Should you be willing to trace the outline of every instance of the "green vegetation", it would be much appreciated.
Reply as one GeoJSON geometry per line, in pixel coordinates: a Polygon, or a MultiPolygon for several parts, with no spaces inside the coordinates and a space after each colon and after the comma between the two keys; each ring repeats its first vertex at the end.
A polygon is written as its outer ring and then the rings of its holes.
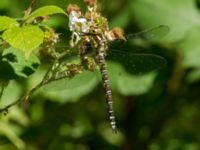
{"type": "MultiPolygon", "coordinates": [[[[127,58],[120,58],[121,65],[112,61],[108,61],[108,70],[113,94],[114,108],[117,122],[118,134],[113,134],[109,124],[103,87],[99,72],[84,71],[81,67],[77,49],[72,49],[61,47],[70,44],[71,33],[68,26],[69,20],[66,11],[67,5],[76,3],[80,7],[82,12],[87,10],[84,0],[52,1],[37,1],[33,3],[21,0],[0,0],[0,7],[0,117],[0,150],[58,150],[91,150],[95,149],[152,150],[200,150],[200,133],[199,128],[200,108],[200,63],[199,59],[200,53],[200,4],[198,0],[112,0],[108,1],[104,0],[98,2],[98,9],[108,20],[110,29],[119,26],[128,34],[164,25],[170,28],[169,32],[165,36],[160,32],[155,32],[155,37],[141,37],[127,42],[121,49],[136,53],[150,53],[163,57],[167,63],[160,69],[149,72],[134,74],[128,67],[123,65],[127,58]]],[[[141,68],[150,67],[144,59],[141,68]]],[[[97,24],[107,21],[102,18],[97,24]]]]}

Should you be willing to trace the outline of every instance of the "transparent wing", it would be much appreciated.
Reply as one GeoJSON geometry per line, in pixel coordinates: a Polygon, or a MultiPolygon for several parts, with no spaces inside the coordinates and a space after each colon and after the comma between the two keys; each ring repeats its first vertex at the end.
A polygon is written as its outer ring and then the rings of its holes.
{"type": "MultiPolygon", "coordinates": [[[[153,54],[139,53],[133,53],[124,51],[116,50],[111,50],[107,52],[109,53],[108,54],[106,58],[108,60],[110,60],[121,64],[127,72],[134,74],[142,74],[155,70],[162,68],[167,64],[166,60],[162,57],[158,55],[153,54]]],[[[121,75],[124,73],[118,73],[121,75]]]]}
{"type": "Polygon", "coordinates": [[[169,27],[164,25],[159,25],[161,26],[152,27],[154,28],[147,29],[143,31],[136,33],[125,35],[125,37],[127,41],[125,41],[121,39],[117,39],[113,41],[112,40],[109,44],[110,49],[112,49],[118,47],[118,48],[126,42],[130,40],[138,38],[146,40],[153,41],[158,40],[165,36],[169,31],[169,27]]]}
{"type": "MultiPolygon", "coordinates": [[[[127,41],[122,40],[118,39],[114,41],[112,41],[109,45],[107,60],[111,60],[119,63],[122,64],[126,71],[127,71],[134,74],[141,74],[149,72],[158,69],[163,68],[166,64],[166,60],[162,57],[158,55],[154,54],[138,53],[136,52],[141,52],[141,49],[145,49],[144,48],[140,46],[134,45],[129,46],[129,45],[124,43],[130,40],[140,38],[138,39],[151,40],[157,40],[165,36],[169,31],[169,27],[164,25],[159,25],[161,26],[154,27],[143,31],[138,33],[130,34],[126,35],[126,37],[127,41]],[[129,49],[134,49],[131,51],[126,51],[129,49]],[[133,52],[135,51],[136,53],[133,52]]],[[[118,73],[121,74],[123,73],[118,73]]]]}
{"type": "Polygon", "coordinates": [[[164,25],[162,25],[148,29],[145,30],[137,33],[131,34],[126,35],[126,38],[129,39],[138,37],[143,38],[148,40],[159,39],[165,36],[169,31],[169,27],[164,25]]]}

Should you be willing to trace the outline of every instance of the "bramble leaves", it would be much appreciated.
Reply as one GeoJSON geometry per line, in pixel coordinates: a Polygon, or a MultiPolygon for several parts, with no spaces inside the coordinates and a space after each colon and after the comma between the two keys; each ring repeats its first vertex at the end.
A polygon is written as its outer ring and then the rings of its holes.
{"type": "MultiPolygon", "coordinates": [[[[2,16],[1,18],[0,16],[0,31],[6,30],[3,34],[3,39],[7,42],[13,47],[23,51],[27,59],[31,53],[33,49],[37,48],[41,44],[43,43],[44,35],[43,31],[40,29],[39,25],[22,24],[21,28],[20,26],[19,28],[19,23],[12,19],[11,18],[2,16]]],[[[38,17],[48,15],[56,14],[60,13],[62,14],[66,14],[62,9],[56,6],[45,6],[38,9],[31,14],[26,18],[25,19],[26,23],[30,23],[31,22],[38,17]]]]}
{"type": "Polygon", "coordinates": [[[3,33],[3,39],[6,41],[13,47],[23,51],[25,54],[26,58],[28,58],[33,49],[37,48],[39,45],[43,43],[44,35],[43,31],[37,26],[31,25],[27,25],[27,26],[11,28],[7,30],[3,33]]]}

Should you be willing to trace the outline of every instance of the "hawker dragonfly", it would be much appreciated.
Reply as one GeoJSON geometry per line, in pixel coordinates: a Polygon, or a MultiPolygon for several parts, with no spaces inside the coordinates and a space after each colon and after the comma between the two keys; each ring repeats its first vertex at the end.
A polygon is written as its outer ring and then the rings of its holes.
{"type": "MultiPolygon", "coordinates": [[[[164,25],[160,25],[143,31],[138,33],[125,35],[125,40],[123,39],[116,39],[107,43],[108,47],[105,56],[103,52],[103,54],[99,54],[98,51],[96,52],[92,50],[92,46],[90,42],[86,42],[84,45],[84,54],[81,54],[88,59],[88,57],[92,59],[95,64],[95,67],[93,63],[92,64],[92,69],[90,68],[91,69],[85,68],[86,72],[88,70],[92,72],[96,72],[100,71],[104,89],[105,97],[106,101],[108,105],[108,111],[110,122],[112,129],[112,130],[115,134],[117,132],[115,118],[112,101],[113,101],[112,94],[109,77],[107,71],[107,67],[106,65],[107,61],[110,62],[115,62],[120,64],[125,68],[124,70],[131,74],[135,74],[139,75],[145,73],[161,68],[165,65],[166,65],[166,60],[161,56],[155,54],[147,53],[135,53],[134,50],[128,50],[123,47],[126,47],[127,43],[135,39],[138,39],[146,41],[159,39],[166,35],[169,31],[169,27],[164,25]]],[[[70,86],[67,82],[71,81],[69,80],[70,81],[66,81],[66,86],[64,87],[60,86],[63,88],[74,88],[74,86],[80,86],[78,85],[74,85],[70,86]]],[[[63,49],[71,49],[70,48],[70,46],[60,46],[56,48],[63,49]]],[[[118,72],[114,75],[113,76],[123,76],[124,73],[120,71],[118,72]]],[[[83,62],[86,60],[81,60],[82,65],[88,67],[88,62],[83,62]]],[[[86,84],[90,81],[87,80],[85,81],[81,81],[77,83],[81,84],[86,84]]],[[[80,55],[75,59],[81,59],[80,55]]],[[[74,47],[70,50],[74,51],[74,47]]],[[[76,78],[80,80],[82,79],[80,78],[76,78]]]]}
{"type": "MultiPolygon", "coordinates": [[[[118,62],[122,64],[129,73],[141,73],[150,71],[159,68],[165,64],[165,59],[160,56],[151,54],[136,54],[130,51],[126,51],[123,46],[129,41],[136,38],[147,39],[157,39],[163,36],[168,33],[169,29],[167,26],[162,25],[134,34],[124,35],[122,28],[114,28],[110,31],[107,19],[100,14],[97,9],[97,5],[96,1],[85,1],[87,6],[87,10],[85,14],[82,13],[77,5],[73,4],[68,6],[67,10],[69,17],[69,28],[72,33],[72,36],[69,49],[78,49],[80,61],[79,65],[71,65],[68,73],[73,76],[73,74],[84,70],[89,71],[95,71],[98,67],[101,74],[102,81],[105,94],[105,98],[107,103],[109,118],[111,126],[113,133],[117,132],[116,124],[113,106],[113,101],[109,78],[108,75],[106,63],[106,58],[109,60],[118,62]]],[[[123,74],[122,72],[118,75],[123,74]]],[[[59,72],[58,76],[61,74],[59,72]]]]}

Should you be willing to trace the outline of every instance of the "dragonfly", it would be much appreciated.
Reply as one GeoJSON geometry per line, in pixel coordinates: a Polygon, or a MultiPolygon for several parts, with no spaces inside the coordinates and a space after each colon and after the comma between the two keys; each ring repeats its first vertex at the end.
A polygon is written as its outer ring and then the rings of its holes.
{"type": "MultiPolygon", "coordinates": [[[[98,67],[101,74],[102,81],[105,95],[110,123],[113,133],[117,133],[117,129],[113,105],[113,101],[111,88],[106,63],[106,59],[123,63],[124,67],[131,73],[135,73],[137,72],[141,73],[150,71],[156,69],[160,68],[165,63],[165,59],[161,56],[150,54],[137,54],[127,51],[123,50],[123,45],[130,40],[135,38],[150,39],[160,38],[168,33],[169,29],[166,25],[162,25],[134,34],[124,35],[122,28],[114,28],[111,30],[109,30],[108,22],[106,18],[102,16],[100,12],[98,12],[97,5],[96,1],[85,1],[87,6],[87,10],[84,16],[77,5],[69,5],[67,9],[68,14],[69,18],[69,28],[72,33],[72,36],[69,48],[72,47],[72,49],[78,49],[80,60],[80,66],[86,70],[91,71],[95,71],[98,67]]],[[[71,69],[75,72],[79,70],[76,65],[72,65],[76,69],[71,69]]]]}
{"type": "MultiPolygon", "coordinates": [[[[117,129],[116,124],[114,111],[113,104],[112,92],[110,84],[106,62],[108,61],[112,61],[120,63],[124,67],[126,71],[132,74],[141,74],[156,70],[165,66],[166,64],[166,60],[161,56],[155,54],[143,53],[136,53],[132,51],[124,49],[124,45],[130,41],[134,40],[135,39],[152,40],[159,39],[165,36],[169,31],[169,27],[164,25],[160,25],[155,27],[154,27],[143,31],[138,33],[128,34],[124,36],[127,39],[115,39],[114,41],[110,41],[106,44],[108,45],[106,53],[106,55],[103,53],[95,52],[92,50],[92,46],[90,42],[90,41],[85,43],[84,46],[84,53],[78,55],[84,55],[81,57],[84,57],[82,61],[83,65],[85,65],[84,58],[88,58],[89,57],[95,60],[96,66],[90,71],[96,72],[94,71],[99,70],[101,75],[102,82],[104,90],[104,93],[107,105],[108,113],[109,118],[112,130],[113,133],[117,133],[117,129]]],[[[56,48],[68,49],[71,47],[69,46],[59,46],[56,48]]],[[[81,81],[77,83],[83,84],[87,84],[88,81],[81,81]]],[[[123,76],[123,72],[120,72],[115,75],[118,75],[123,76]]],[[[70,86],[68,87],[64,87],[67,88],[73,88],[70,86]]],[[[71,48],[72,51],[75,48],[71,48]]],[[[74,85],[77,86],[79,85],[74,85]]]]}

